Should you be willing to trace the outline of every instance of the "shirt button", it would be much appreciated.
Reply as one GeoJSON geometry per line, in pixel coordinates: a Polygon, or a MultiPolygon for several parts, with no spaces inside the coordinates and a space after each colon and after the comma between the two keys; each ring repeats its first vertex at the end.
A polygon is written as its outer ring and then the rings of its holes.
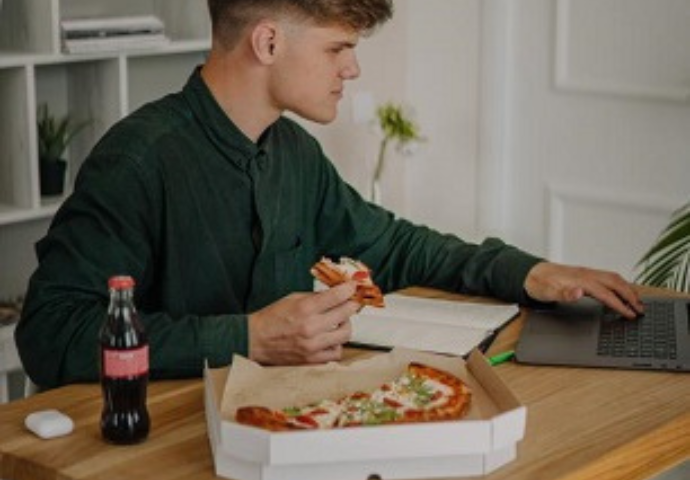
{"type": "Polygon", "coordinates": [[[266,168],[268,162],[268,158],[266,153],[262,151],[257,155],[256,160],[258,168],[262,170],[266,168]]]}

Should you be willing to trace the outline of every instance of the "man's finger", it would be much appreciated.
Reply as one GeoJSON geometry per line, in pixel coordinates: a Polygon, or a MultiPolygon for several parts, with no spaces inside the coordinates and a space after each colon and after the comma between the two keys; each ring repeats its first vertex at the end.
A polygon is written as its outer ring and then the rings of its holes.
{"type": "MultiPolygon", "coordinates": [[[[330,330],[319,335],[316,340],[315,351],[317,352],[312,358],[317,357],[323,354],[328,356],[332,355],[334,351],[342,352],[342,346],[351,339],[352,329],[350,321],[346,320],[330,330]]],[[[339,356],[342,353],[338,353],[339,356]]]]}
{"type": "Polygon", "coordinates": [[[314,294],[313,304],[312,304],[316,312],[325,312],[348,301],[354,294],[356,289],[356,284],[353,282],[346,282],[326,290],[320,291],[314,294]]]}
{"type": "Polygon", "coordinates": [[[597,288],[593,288],[587,293],[591,296],[602,302],[603,304],[627,318],[635,318],[640,313],[630,305],[626,299],[619,295],[614,291],[604,286],[597,286],[597,288]]]}
{"type": "Polygon", "coordinates": [[[338,361],[342,359],[343,348],[341,344],[327,349],[322,350],[313,354],[306,358],[305,357],[305,362],[311,364],[321,364],[333,361],[338,361]]]}

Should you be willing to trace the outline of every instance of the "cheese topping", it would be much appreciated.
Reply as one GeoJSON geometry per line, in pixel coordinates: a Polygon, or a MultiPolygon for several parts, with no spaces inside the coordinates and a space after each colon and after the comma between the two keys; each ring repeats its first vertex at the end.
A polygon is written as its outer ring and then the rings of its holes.
{"type": "Polygon", "coordinates": [[[360,262],[347,257],[341,257],[339,264],[332,263],[335,267],[349,278],[363,284],[371,284],[371,280],[368,268],[360,262]]]}
{"type": "Polygon", "coordinates": [[[396,408],[385,403],[374,400],[371,396],[363,394],[353,398],[351,397],[346,403],[341,416],[338,420],[338,426],[374,425],[391,422],[399,418],[400,414],[396,408]]]}
{"type": "Polygon", "coordinates": [[[406,374],[397,381],[386,384],[374,394],[375,401],[394,403],[399,404],[401,409],[406,410],[425,410],[435,408],[444,405],[453,393],[451,388],[437,381],[406,374]]]}
{"type": "Polygon", "coordinates": [[[342,411],[344,406],[342,403],[329,400],[324,400],[302,408],[295,407],[291,407],[283,409],[283,413],[288,417],[288,422],[296,426],[304,428],[321,429],[325,429],[332,428],[335,424],[342,411]]]}

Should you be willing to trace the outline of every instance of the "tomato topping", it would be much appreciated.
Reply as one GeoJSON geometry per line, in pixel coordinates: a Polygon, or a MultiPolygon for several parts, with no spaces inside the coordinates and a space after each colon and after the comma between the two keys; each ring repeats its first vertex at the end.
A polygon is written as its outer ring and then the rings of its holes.
{"type": "Polygon", "coordinates": [[[403,413],[403,417],[405,420],[412,421],[419,420],[423,418],[423,411],[421,410],[407,410],[403,413]]]}
{"type": "Polygon", "coordinates": [[[299,422],[310,426],[314,428],[318,428],[318,422],[317,422],[312,418],[306,415],[298,415],[298,416],[294,418],[299,422]]]}
{"type": "Polygon", "coordinates": [[[402,404],[392,399],[385,397],[383,398],[383,402],[389,406],[396,408],[402,407],[402,404]]]}
{"type": "Polygon", "coordinates": [[[352,279],[356,281],[362,281],[366,280],[370,278],[369,272],[367,271],[357,271],[352,275],[352,279]]]}
{"type": "Polygon", "coordinates": [[[370,396],[366,393],[362,392],[356,392],[350,396],[351,399],[356,400],[361,399],[365,399],[369,397],[370,396]]]}

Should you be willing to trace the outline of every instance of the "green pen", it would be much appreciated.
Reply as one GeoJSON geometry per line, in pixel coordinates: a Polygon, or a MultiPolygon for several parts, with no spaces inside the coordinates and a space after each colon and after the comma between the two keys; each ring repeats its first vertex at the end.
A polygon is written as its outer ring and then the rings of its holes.
{"type": "Polygon", "coordinates": [[[488,359],[491,366],[495,366],[506,362],[513,358],[516,353],[512,350],[506,351],[493,356],[488,359]]]}

